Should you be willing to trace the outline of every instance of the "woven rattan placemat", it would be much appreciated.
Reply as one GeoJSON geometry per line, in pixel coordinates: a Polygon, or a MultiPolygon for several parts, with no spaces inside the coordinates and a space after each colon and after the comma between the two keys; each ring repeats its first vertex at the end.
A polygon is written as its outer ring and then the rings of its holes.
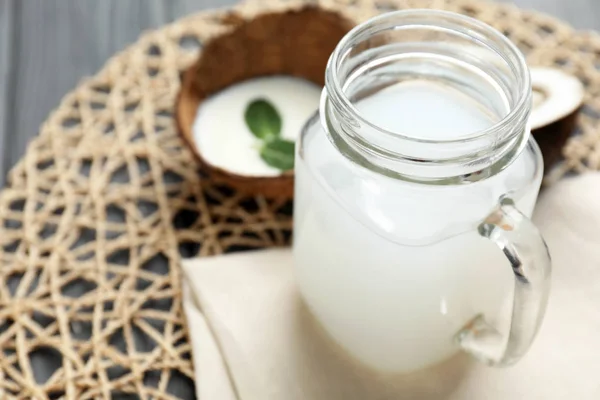
{"type": "MultiPolygon", "coordinates": [[[[223,11],[207,11],[142,36],[138,42],[110,60],[97,75],[76,87],[50,116],[18,165],[10,173],[8,186],[0,193],[0,399],[158,399],[193,398],[193,373],[185,320],[181,311],[179,257],[204,256],[250,248],[285,245],[290,240],[290,204],[246,197],[199,178],[192,155],[177,135],[172,109],[180,84],[180,74],[198,55],[202,42],[229,29],[223,11]]],[[[472,15],[500,29],[518,44],[533,65],[556,65],[580,77],[589,90],[577,133],[563,150],[566,160],[550,179],[569,173],[600,168],[600,37],[593,33],[578,33],[556,19],[510,6],[471,0],[380,0],[319,1],[324,7],[340,10],[359,21],[380,12],[409,7],[443,8],[472,15]]],[[[238,9],[246,17],[262,10],[295,7],[293,3],[274,0],[257,0],[238,9]]]]}

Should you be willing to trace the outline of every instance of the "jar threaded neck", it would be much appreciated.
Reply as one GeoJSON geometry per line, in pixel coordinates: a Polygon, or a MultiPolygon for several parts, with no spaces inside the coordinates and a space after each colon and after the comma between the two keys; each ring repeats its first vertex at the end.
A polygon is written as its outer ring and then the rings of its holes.
{"type": "MultiPolygon", "coordinates": [[[[478,174],[501,162],[507,164],[518,155],[530,136],[527,122],[531,109],[531,92],[529,72],[522,54],[505,36],[482,22],[454,13],[429,10],[410,10],[384,14],[356,27],[341,40],[329,61],[326,73],[326,87],[322,103],[322,123],[339,149],[352,159],[395,174],[422,179],[437,180],[478,174]],[[360,101],[398,83],[419,79],[451,85],[497,115],[497,121],[484,130],[435,139],[410,136],[405,132],[395,132],[380,126],[362,114],[356,106],[360,101]]],[[[397,117],[402,119],[402,109],[397,117]]]]}

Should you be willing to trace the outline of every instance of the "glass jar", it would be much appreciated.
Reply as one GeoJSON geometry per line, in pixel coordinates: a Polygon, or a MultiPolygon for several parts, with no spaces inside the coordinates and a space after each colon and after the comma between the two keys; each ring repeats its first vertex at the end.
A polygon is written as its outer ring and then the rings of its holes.
{"type": "Polygon", "coordinates": [[[426,10],[413,10],[383,14],[355,28],[340,42],[329,60],[319,113],[308,122],[301,135],[296,162],[294,258],[297,281],[306,303],[333,340],[360,362],[381,371],[406,372],[437,364],[462,348],[490,365],[505,365],[518,361],[533,341],[545,311],[549,288],[550,260],[545,243],[530,219],[543,175],[540,150],[531,137],[527,122],[531,109],[530,76],[522,54],[505,36],[483,23],[454,13],[426,10]]]}

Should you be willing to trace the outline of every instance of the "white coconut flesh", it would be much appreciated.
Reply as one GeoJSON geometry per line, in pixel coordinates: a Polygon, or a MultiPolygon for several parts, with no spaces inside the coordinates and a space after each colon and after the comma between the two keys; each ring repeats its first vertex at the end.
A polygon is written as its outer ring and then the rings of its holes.
{"type": "Polygon", "coordinates": [[[268,76],[245,81],[232,85],[203,101],[199,106],[193,127],[194,140],[198,151],[203,159],[211,165],[240,176],[257,177],[275,177],[281,175],[282,171],[267,164],[260,156],[261,141],[252,134],[245,121],[245,110],[251,102],[258,99],[264,99],[271,103],[279,113],[282,121],[281,138],[296,141],[304,125],[319,107],[321,88],[309,81],[288,76],[268,76]]]}
{"type": "Polygon", "coordinates": [[[557,69],[540,67],[530,68],[533,94],[533,109],[530,117],[531,129],[534,130],[549,125],[570,115],[578,109],[583,103],[585,91],[583,84],[575,77],[557,69]]]}

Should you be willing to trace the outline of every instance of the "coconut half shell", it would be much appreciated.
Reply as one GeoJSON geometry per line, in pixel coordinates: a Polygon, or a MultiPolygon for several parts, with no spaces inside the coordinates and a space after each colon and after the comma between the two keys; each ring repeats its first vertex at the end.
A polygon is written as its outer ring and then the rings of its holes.
{"type": "MultiPolygon", "coordinates": [[[[205,43],[199,59],[184,73],[182,87],[177,100],[176,115],[180,133],[194,153],[202,169],[216,182],[225,184],[251,195],[262,195],[266,197],[291,199],[293,195],[293,171],[287,171],[276,177],[242,176],[212,165],[205,160],[196,146],[192,128],[199,105],[208,97],[235,83],[261,76],[276,75],[286,75],[303,78],[323,87],[326,64],[337,44],[355,23],[337,13],[312,6],[306,6],[299,9],[262,13],[249,18],[234,12],[228,13],[224,18],[233,29],[205,43]]],[[[201,134],[219,134],[219,132],[206,132],[201,134]]]]}
{"type": "Polygon", "coordinates": [[[534,67],[530,68],[533,93],[533,109],[530,117],[531,131],[542,152],[545,171],[549,172],[551,167],[562,157],[562,148],[576,127],[578,113],[584,101],[585,91],[583,84],[575,77],[557,69],[551,68],[534,67]]]}

